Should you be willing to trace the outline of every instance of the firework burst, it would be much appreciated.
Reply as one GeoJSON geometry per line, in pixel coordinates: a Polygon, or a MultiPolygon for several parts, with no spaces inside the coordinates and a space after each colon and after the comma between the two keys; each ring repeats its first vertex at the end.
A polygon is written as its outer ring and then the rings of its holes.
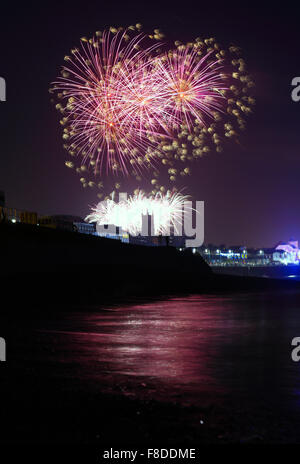
{"type": "Polygon", "coordinates": [[[153,136],[158,135],[160,126],[167,128],[165,124],[160,124],[162,109],[160,99],[155,97],[158,93],[159,83],[151,69],[151,55],[158,46],[155,45],[141,50],[141,44],[147,36],[140,34],[130,39],[127,30],[114,33],[108,32],[89,40],[82,38],[80,49],[74,48],[71,52],[71,56],[65,56],[68,65],[63,67],[61,78],[55,82],[52,89],[62,101],[55,106],[65,115],[61,120],[64,130],[63,139],[68,142],[66,147],[72,156],[81,156],[81,164],[89,165],[96,174],[122,171],[124,174],[128,174],[128,163],[132,160],[137,161],[139,167],[151,163],[149,158],[141,160],[138,154],[144,154],[149,146],[149,133],[153,136]]]}
{"type": "Polygon", "coordinates": [[[62,114],[62,119],[64,146],[71,157],[65,162],[68,167],[76,169],[83,187],[97,187],[102,191],[98,193],[99,199],[103,197],[105,188],[112,192],[120,189],[122,181],[134,177],[138,184],[150,177],[152,196],[174,188],[179,179],[191,174],[191,163],[212,151],[221,152],[226,139],[239,140],[239,134],[245,127],[245,119],[255,102],[250,94],[254,84],[247,72],[239,48],[232,46],[225,50],[214,38],[204,39],[198,38],[186,44],[176,41],[172,48],[164,41],[161,32],[156,29],[152,35],[141,34],[141,24],[125,29],[112,27],[109,31],[97,32],[91,40],[83,37],[79,48],[72,49],[70,55],[66,56],[61,75],[50,90],[58,99],[56,107],[62,114]]]}
{"type": "MultiPolygon", "coordinates": [[[[209,60],[211,52],[200,59],[198,53],[195,49],[190,50],[188,47],[174,52],[170,52],[163,57],[157,60],[159,73],[164,82],[163,88],[165,104],[171,123],[175,120],[181,123],[186,123],[189,129],[191,129],[196,119],[203,126],[207,126],[207,120],[212,119],[215,111],[222,111],[225,98],[222,92],[226,90],[225,80],[222,74],[223,66],[219,64],[219,59],[209,60]]],[[[175,125],[176,130],[179,125],[175,125]]]]}

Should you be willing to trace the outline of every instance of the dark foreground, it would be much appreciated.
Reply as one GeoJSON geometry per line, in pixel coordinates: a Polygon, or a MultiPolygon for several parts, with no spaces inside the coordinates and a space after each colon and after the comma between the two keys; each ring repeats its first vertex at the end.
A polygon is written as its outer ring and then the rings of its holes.
{"type": "Polygon", "coordinates": [[[298,364],[291,361],[291,339],[300,335],[300,296],[299,283],[240,277],[215,276],[201,257],[164,247],[152,248],[124,245],[115,241],[23,225],[1,224],[0,228],[1,262],[0,336],[5,338],[7,345],[7,361],[0,364],[1,422],[0,443],[88,443],[119,446],[123,444],[137,446],[153,444],[194,445],[220,443],[300,443],[299,400],[300,373],[298,364]],[[176,299],[168,296],[182,294],[176,299]]]}
{"type": "MultiPolygon", "coordinates": [[[[126,397],[123,390],[111,395],[98,392],[83,391],[74,385],[70,386],[51,383],[51,389],[39,380],[38,387],[32,378],[29,386],[24,387],[24,379],[14,379],[23,383],[23,394],[18,394],[19,398],[11,399],[11,393],[5,395],[8,402],[2,408],[1,416],[6,425],[1,431],[1,444],[91,444],[103,447],[114,446],[140,447],[153,446],[193,446],[219,444],[299,444],[300,417],[294,413],[283,413],[258,404],[251,406],[236,403],[233,398],[224,407],[212,403],[202,407],[189,405],[182,406],[174,402],[160,402],[153,400],[141,400],[126,397]],[[25,400],[25,404],[19,402],[25,400]]],[[[101,391],[101,383],[97,388],[101,391]]],[[[118,391],[118,384],[114,387],[118,391]]]]}
{"type": "Polygon", "coordinates": [[[47,316],[29,313],[27,318],[1,318],[1,335],[7,339],[8,361],[1,364],[1,423],[6,425],[1,430],[0,439],[2,443],[90,443],[102,446],[148,446],[153,444],[194,446],[219,443],[300,443],[300,376],[299,365],[291,361],[291,339],[300,334],[300,294],[296,291],[279,290],[270,292],[247,293],[222,296],[217,294],[188,296],[141,303],[137,301],[127,305],[76,307],[66,313],[58,306],[49,308],[47,316]]]}

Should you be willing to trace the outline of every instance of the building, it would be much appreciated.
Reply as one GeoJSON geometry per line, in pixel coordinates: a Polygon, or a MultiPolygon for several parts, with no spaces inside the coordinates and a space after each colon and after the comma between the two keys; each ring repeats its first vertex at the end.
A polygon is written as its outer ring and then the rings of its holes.
{"type": "Polygon", "coordinates": [[[108,225],[102,225],[101,230],[100,227],[96,229],[96,234],[97,236],[116,240],[119,240],[124,243],[129,243],[129,235],[127,232],[123,232],[121,228],[117,226],[110,224],[112,225],[106,224],[108,225]]]}
{"type": "Polygon", "coordinates": [[[37,217],[38,217],[36,212],[32,212],[16,209],[17,208],[6,207],[5,202],[5,192],[0,190],[0,222],[5,222],[20,223],[36,225],[37,223],[37,217]]]}
{"type": "Polygon", "coordinates": [[[94,223],[78,222],[74,222],[73,224],[76,232],[83,234],[92,235],[96,235],[96,228],[94,223]]]}
{"type": "Polygon", "coordinates": [[[281,242],[276,246],[275,251],[276,249],[276,254],[274,254],[274,258],[279,261],[283,264],[287,265],[290,264],[299,264],[300,262],[300,252],[298,244],[298,241],[294,240],[290,240],[286,243],[285,242],[281,242]],[[277,253],[281,251],[281,254],[277,253]]]}
{"type": "Polygon", "coordinates": [[[100,227],[97,228],[96,235],[107,238],[120,240],[124,243],[128,243],[136,245],[151,246],[171,246],[179,248],[185,243],[185,237],[180,236],[170,235],[165,236],[160,234],[158,235],[154,235],[153,224],[152,226],[153,217],[150,215],[142,215],[142,227],[141,232],[136,235],[132,235],[125,231],[122,231],[121,227],[113,225],[102,225],[100,232],[100,227]]]}
{"type": "Polygon", "coordinates": [[[224,245],[217,246],[211,245],[204,245],[197,250],[208,263],[213,266],[267,266],[275,264],[273,260],[273,256],[274,248],[268,249],[248,249],[244,246],[235,246],[227,247],[224,245]]]}
{"type": "Polygon", "coordinates": [[[229,248],[225,247],[225,245],[215,246],[210,244],[206,246],[204,245],[198,248],[198,251],[205,260],[211,265],[244,265],[248,257],[248,253],[246,247],[237,246],[233,246],[229,248]]]}
{"type": "Polygon", "coordinates": [[[273,258],[274,262],[276,262],[280,263],[284,261],[285,251],[283,250],[276,250],[276,248],[273,254],[273,258]]]}
{"type": "Polygon", "coordinates": [[[254,266],[274,266],[283,265],[300,264],[300,251],[297,240],[290,240],[288,243],[280,242],[276,247],[256,249],[236,246],[229,247],[225,247],[225,245],[215,246],[210,244],[199,247],[194,251],[201,254],[208,264],[214,266],[245,266],[249,267],[254,266]]]}
{"type": "Polygon", "coordinates": [[[81,217],[69,215],[54,215],[52,216],[45,216],[39,217],[38,222],[40,226],[45,227],[62,230],[72,231],[76,231],[76,227],[73,223],[84,223],[83,219],[81,217]]]}

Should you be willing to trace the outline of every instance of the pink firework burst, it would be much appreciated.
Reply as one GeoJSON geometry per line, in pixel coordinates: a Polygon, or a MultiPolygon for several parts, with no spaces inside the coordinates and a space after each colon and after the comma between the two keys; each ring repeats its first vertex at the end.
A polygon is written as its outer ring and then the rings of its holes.
{"type": "Polygon", "coordinates": [[[95,173],[105,170],[128,172],[128,161],[137,160],[137,169],[141,169],[146,163],[151,164],[149,157],[144,158],[155,138],[169,132],[164,117],[165,100],[161,88],[163,82],[153,70],[153,56],[158,44],[141,50],[141,44],[147,37],[141,34],[129,40],[126,31],[113,35],[109,32],[104,32],[100,40],[82,41],[81,50],[73,49],[73,57],[65,57],[69,64],[63,68],[62,76],[54,85],[54,90],[59,93],[65,103],[63,110],[66,116],[63,120],[67,126],[64,132],[64,139],[70,142],[71,151],[82,156],[82,164],[88,163],[94,166],[95,173]]]}
{"type": "MultiPolygon", "coordinates": [[[[208,139],[211,133],[212,143],[219,149],[220,139],[218,132],[221,128],[214,122],[222,118],[215,114],[231,110],[232,103],[224,96],[230,81],[224,71],[226,67],[217,48],[211,47],[211,38],[205,43],[197,41],[163,52],[160,41],[147,47],[148,35],[138,33],[130,37],[131,30],[112,28],[90,39],[82,38],[80,47],[71,50],[71,55],[65,57],[66,63],[62,70],[62,76],[54,83],[53,90],[61,101],[56,106],[63,115],[61,122],[64,128],[63,138],[69,154],[79,159],[78,173],[88,169],[94,176],[111,174],[134,175],[139,182],[142,173],[150,167],[156,176],[160,164],[167,166],[171,182],[175,181],[178,170],[175,166],[177,159],[181,163],[206,153],[210,148],[208,139]]],[[[238,118],[241,113],[234,107],[231,113],[238,118]]],[[[227,136],[236,134],[228,124],[227,136]]],[[[68,161],[68,167],[74,167],[74,162],[68,161]]],[[[187,175],[187,167],[179,173],[187,175]]],[[[86,178],[82,176],[81,181],[86,186],[86,178]]],[[[239,73],[233,72],[232,77],[237,78],[239,73]]],[[[238,89],[233,84],[234,92],[234,97],[238,89]]],[[[239,101],[240,107],[245,109],[245,105],[239,101]]],[[[244,124],[240,117],[239,124],[244,124]]]]}

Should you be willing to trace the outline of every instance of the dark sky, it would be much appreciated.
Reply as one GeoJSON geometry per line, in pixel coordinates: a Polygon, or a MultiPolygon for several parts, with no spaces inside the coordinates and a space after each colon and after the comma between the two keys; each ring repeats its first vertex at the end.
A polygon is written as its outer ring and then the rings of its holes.
{"type": "Polygon", "coordinates": [[[171,39],[191,40],[198,36],[215,36],[221,43],[228,45],[232,42],[241,46],[250,71],[255,80],[257,104],[240,146],[230,144],[222,154],[211,154],[198,162],[189,181],[188,191],[196,199],[205,201],[205,241],[213,243],[242,244],[250,246],[273,246],[278,240],[300,239],[299,183],[300,167],[300,104],[291,100],[291,79],[300,75],[300,42],[299,27],[300,7],[287,2],[276,3],[264,2],[219,2],[214,1],[180,2],[82,1],[53,1],[22,3],[18,6],[13,1],[1,6],[0,49],[0,76],[5,78],[7,85],[7,102],[0,104],[0,188],[6,191],[7,205],[47,214],[75,214],[85,216],[90,206],[97,202],[96,192],[91,189],[83,189],[76,175],[64,166],[65,160],[58,115],[50,103],[48,91],[49,84],[58,74],[65,54],[79,42],[79,38],[110,26],[124,26],[141,22],[146,30],[157,26],[171,39]]]}

